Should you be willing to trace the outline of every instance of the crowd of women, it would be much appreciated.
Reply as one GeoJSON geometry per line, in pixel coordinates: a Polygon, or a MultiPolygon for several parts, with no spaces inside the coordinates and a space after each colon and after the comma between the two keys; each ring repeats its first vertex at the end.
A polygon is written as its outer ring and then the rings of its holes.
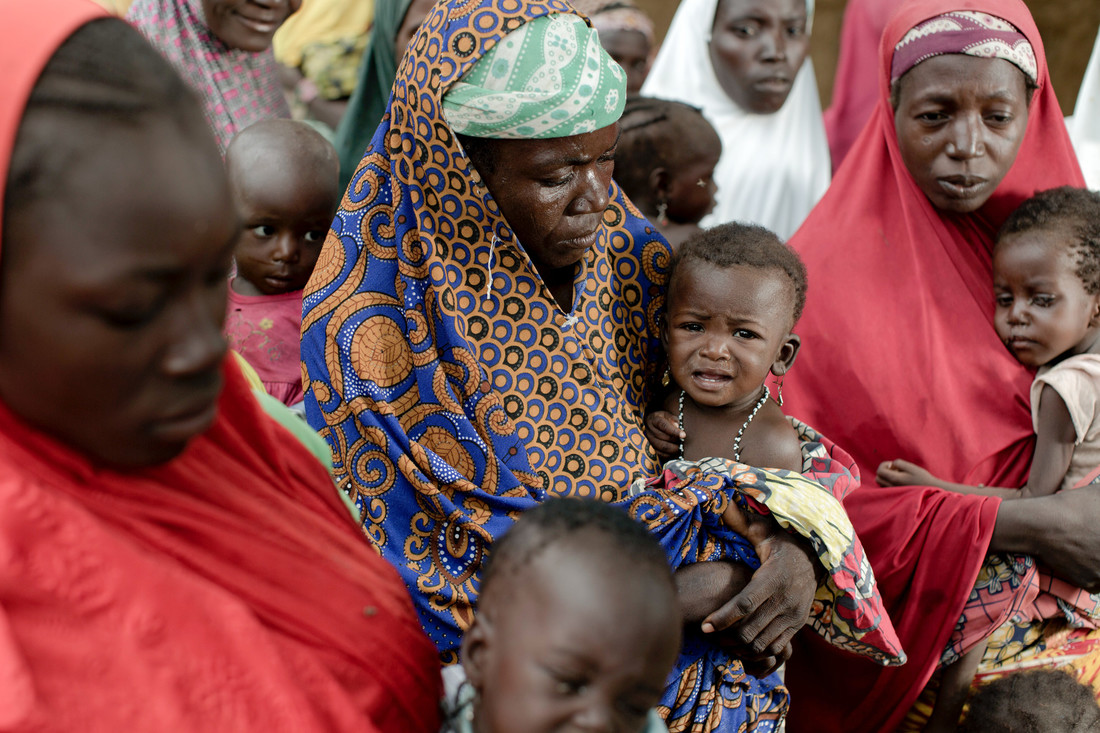
{"type": "MultiPolygon", "coordinates": [[[[1037,716],[1057,731],[1090,724],[1100,683],[1100,483],[1019,498],[991,487],[1032,487],[1028,472],[1048,459],[1032,367],[1092,351],[1100,325],[1098,233],[1057,225],[1012,213],[1041,190],[1087,185],[1081,169],[1098,134],[1086,103],[1067,127],[1050,83],[1043,43],[1023,0],[902,0],[882,23],[873,101],[861,95],[866,123],[823,119],[807,51],[814,13],[810,0],[683,0],[658,52],[652,26],[632,3],[553,0],[410,0],[378,4],[354,91],[335,119],[335,150],[309,130],[256,122],[291,115],[270,43],[299,0],[135,0],[124,22],[88,0],[0,1],[0,730],[336,730],[510,733],[545,731],[873,731],[953,729],[959,711],[927,713],[955,660],[972,659],[979,684],[1025,666],[1069,669],[1087,706],[1037,716]],[[250,278],[238,247],[267,238],[278,222],[243,214],[242,186],[270,184],[263,145],[292,145],[287,167],[327,166],[315,188],[332,188],[339,153],[342,199],[301,296],[301,375],[307,424],[256,397],[245,361],[229,357],[223,333],[229,274],[250,278]],[[1005,237],[1043,228],[1072,238],[1084,319],[1070,350],[1030,362],[1001,334],[1005,237]],[[780,306],[685,355],[706,309],[734,294],[758,303],[780,306]],[[733,429],[691,432],[714,384],[741,380],[750,381],[716,423],[733,429]]],[[[1043,696],[1069,699],[1056,685],[1012,693],[1022,721],[1043,696]]],[[[1100,82],[1091,66],[1082,98],[1100,82]]]]}

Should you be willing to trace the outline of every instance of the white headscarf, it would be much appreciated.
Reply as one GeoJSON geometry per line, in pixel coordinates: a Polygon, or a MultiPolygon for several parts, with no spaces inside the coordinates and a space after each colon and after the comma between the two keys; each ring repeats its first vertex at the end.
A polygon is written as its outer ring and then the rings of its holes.
{"type": "MultiPolygon", "coordinates": [[[[715,210],[700,223],[704,228],[733,220],[757,223],[770,229],[785,240],[794,233],[829,185],[831,165],[812,60],[807,57],[782,108],[773,114],[756,114],[743,110],[725,94],[713,70],[708,48],[718,0],[682,0],[642,91],[643,95],[680,101],[702,108],[703,114],[718,131],[724,148],[714,177],[719,188],[715,210]]],[[[813,15],[813,0],[807,0],[808,27],[813,15]]]]}
{"type": "Polygon", "coordinates": [[[1082,82],[1076,103],[1073,116],[1067,119],[1070,135],[1075,149],[1088,187],[1094,190],[1100,189],[1100,34],[1098,36],[1082,82]]]}

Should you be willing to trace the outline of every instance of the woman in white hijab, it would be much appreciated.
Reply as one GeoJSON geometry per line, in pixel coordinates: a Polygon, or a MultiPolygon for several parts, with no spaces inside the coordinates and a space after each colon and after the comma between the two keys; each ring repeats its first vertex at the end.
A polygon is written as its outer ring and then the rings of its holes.
{"type": "Polygon", "coordinates": [[[700,108],[722,137],[723,152],[713,178],[718,185],[716,209],[700,223],[706,228],[735,219],[764,225],[786,240],[794,233],[829,185],[831,165],[812,62],[807,57],[814,0],[682,0],[642,91],[643,95],[682,101],[700,108]]]}
{"type": "Polygon", "coordinates": [[[1095,190],[1100,189],[1100,34],[1098,36],[1082,82],[1076,103],[1073,116],[1066,119],[1070,135],[1088,187],[1095,190]]]}

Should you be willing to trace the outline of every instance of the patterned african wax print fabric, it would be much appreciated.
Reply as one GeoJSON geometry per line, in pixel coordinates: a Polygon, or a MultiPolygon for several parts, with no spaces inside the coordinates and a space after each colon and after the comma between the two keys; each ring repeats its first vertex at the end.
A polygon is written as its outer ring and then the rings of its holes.
{"type": "MultiPolygon", "coordinates": [[[[808,626],[831,644],[886,665],[902,665],[906,658],[878,594],[872,570],[839,500],[858,485],[852,458],[810,427],[792,420],[801,440],[804,457],[804,475],[784,470],[754,468],[728,459],[712,458],[699,461],[670,460],[656,479],[636,482],[623,505],[660,540],[674,569],[703,561],[734,560],[755,568],[761,564],[753,547],[724,524],[721,516],[732,501],[751,514],[770,515],[791,532],[808,538],[827,574],[815,597],[808,626]]],[[[733,716],[741,719],[757,730],[770,730],[781,721],[787,706],[787,693],[776,677],[759,680],[747,674],[738,658],[690,628],[686,633],[684,648],[659,708],[671,731],[694,730],[691,726],[707,720],[706,730],[724,729],[733,716]]]]}
{"type": "MultiPolygon", "coordinates": [[[[418,33],[399,70],[390,109],[351,182],[304,297],[302,355],[307,383],[306,414],[333,448],[336,474],[359,506],[365,533],[408,583],[425,628],[447,662],[454,662],[461,635],[473,617],[482,560],[519,514],[551,494],[628,501],[628,487],[638,478],[655,476],[658,468],[641,428],[641,406],[647,403],[658,347],[656,319],[671,250],[612,183],[603,231],[578,266],[571,309],[559,308],[440,114],[439,98],[507,30],[548,12],[569,12],[561,0],[456,0],[437,5],[418,33]]],[[[771,730],[786,710],[786,694],[774,679],[749,679],[739,665],[708,667],[697,657],[682,664],[687,676],[670,685],[678,716],[698,717],[705,731],[771,730]],[[702,664],[711,674],[705,688],[690,681],[702,664]]]]}
{"type": "Polygon", "coordinates": [[[382,554],[398,567],[412,591],[427,632],[443,653],[455,650],[472,614],[480,564],[494,538],[506,531],[520,512],[551,494],[618,500],[636,477],[655,475],[657,465],[640,426],[658,347],[656,319],[671,250],[614,185],[597,243],[579,263],[571,305],[558,306],[442,116],[440,100],[445,91],[508,31],[539,15],[571,12],[562,0],[458,0],[437,5],[416,36],[399,69],[389,113],[353,177],[305,293],[302,342],[308,421],[330,441],[336,471],[360,507],[365,530],[382,554]]]}
{"type": "Polygon", "coordinates": [[[201,0],[135,0],[126,17],[176,69],[201,98],[207,119],[223,152],[236,134],[256,121],[274,118],[289,118],[291,114],[278,78],[277,66],[271,49],[256,53],[230,48],[212,33],[206,23],[201,0]]]}
{"type": "Polygon", "coordinates": [[[525,23],[492,48],[450,88],[443,98],[443,114],[454,132],[475,137],[502,139],[535,139],[568,137],[600,129],[617,122],[625,106],[626,74],[601,46],[597,33],[577,15],[550,14],[525,23]]]}

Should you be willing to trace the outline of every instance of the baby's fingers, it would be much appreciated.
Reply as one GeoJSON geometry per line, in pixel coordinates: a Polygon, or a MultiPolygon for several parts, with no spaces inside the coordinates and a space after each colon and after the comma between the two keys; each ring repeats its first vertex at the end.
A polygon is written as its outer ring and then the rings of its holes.
{"type": "Polygon", "coordinates": [[[678,454],[680,441],[687,436],[680,430],[677,419],[672,413],[664,411],[656,411],[645,417],[645,435],[658,454],[665,456],[673,456],[678,454]]]}

